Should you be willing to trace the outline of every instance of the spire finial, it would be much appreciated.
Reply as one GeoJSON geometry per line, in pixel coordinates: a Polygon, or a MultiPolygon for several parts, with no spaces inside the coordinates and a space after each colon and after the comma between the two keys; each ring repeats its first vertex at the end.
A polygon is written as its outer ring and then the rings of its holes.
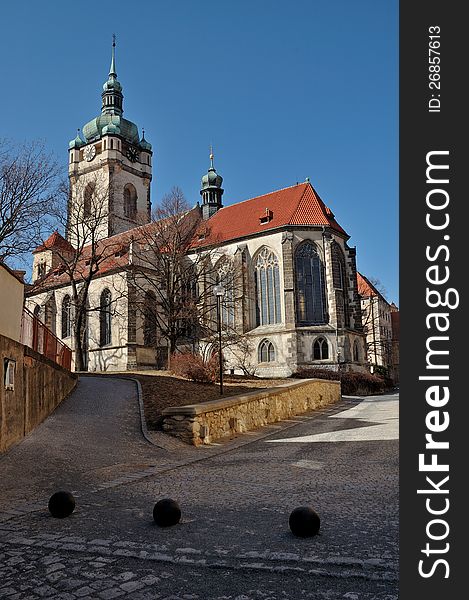
{"type": "Polygon", "coordinates": [[[214,159],[213,146],[214,145],[210,144],[210,154],[211,168],[213,168],[214,167],[213,162],[214,159]]]}
{"type": "Polygon", "coordinates": [[[109,75],[117,76],[115,65],[115,55],[116,37],[115,33],[113,33],[112,38],[112,56],[110,70],[109,75]]]}

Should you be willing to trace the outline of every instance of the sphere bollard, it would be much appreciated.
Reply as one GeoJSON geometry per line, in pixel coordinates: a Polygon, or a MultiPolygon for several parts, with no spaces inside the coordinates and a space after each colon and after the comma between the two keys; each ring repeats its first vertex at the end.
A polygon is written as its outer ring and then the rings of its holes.
{"type": "Polygon", "coordinates": [[[320,517],[311,506],[302,506],[294,509],[290,515],[289,522],[290,529],[295,536],[300,537],[312,537],[318,533],[320,526],[320,517]]]}
{"type": "Polygon", "coordinates": [[[60,491],[53,494],[50,498],[48,503],[48,507],[49,511],[53,517],[58,518],[64,518],[72,514],[75,508],[76,504],[74,496],[70,492],[64,491],[60,491]]]}
{"type": "Polygon", "coordinates": [[[168,527],[179,523],[181,516],[181,511],[178,503],[174,500],[169,498],[165,498],[156,503],[153,510],[153,517],[156,524],[162,527],[168,527]]]}

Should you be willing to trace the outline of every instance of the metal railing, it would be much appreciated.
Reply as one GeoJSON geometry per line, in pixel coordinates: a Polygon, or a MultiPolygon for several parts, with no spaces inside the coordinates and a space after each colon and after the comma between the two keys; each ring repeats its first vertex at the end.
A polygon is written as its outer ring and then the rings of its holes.
{"type": "Polygon", "coordinates": [[[72,353],[70,348],[66,345],[28,309],[24,306],[21,324],[21,343],[27,346],[50,359],[66,369],[71,370],[71,365],[72,353]]]}

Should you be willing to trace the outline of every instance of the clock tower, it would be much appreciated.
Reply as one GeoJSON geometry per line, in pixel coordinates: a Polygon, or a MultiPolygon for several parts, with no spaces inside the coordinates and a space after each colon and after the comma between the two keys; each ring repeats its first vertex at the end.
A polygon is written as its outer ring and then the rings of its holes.
{"type": "Polygon", "coordinates": [[[122,87],[117,78],[115,62],[115,37],[113,38],[110,70],[107,81],[103,84],[101,114],[84,125],[82,132],[78,131],[76,138],[69,143],[69,172],[70,188],[68,212],[67,240],[75,246],[81,246],[83,231],[92,227],[96,239],[106,238],[150,221],[151,204],[150,199],[150,184],[152,177],[152,146],[145,138],[143,130],[141,138],[135,124],[123,117],[123,98],[122,87]]]}

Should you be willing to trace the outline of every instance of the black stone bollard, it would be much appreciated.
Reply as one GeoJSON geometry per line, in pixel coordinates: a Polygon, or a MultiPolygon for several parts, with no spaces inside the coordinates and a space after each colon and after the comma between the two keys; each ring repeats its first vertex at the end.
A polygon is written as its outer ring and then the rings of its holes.
{"type": "Polygon", "coordinates": [[[168,527],[179,523],[181,516],[181,511],[178,503],[174,500],[169,498],[165,498],[156,503],[153,510],[153,517],[156,524],[162,527],[168,527]]]}
{"type": "Polygon", "coordinates": [[[52,516],[56,518],[64,518],[72,514],[74,510],[76,505],[74,496],[69,492],[64,491],[60,491],[53,494],[49,499],[48,508],[52,516]]]}
{"type": "Polygon", "coordinates": [[[289,520],[289,525],[293,534],[298,537],[312,537],[318,533],[320,526],[320,520],[319,516],[312,507],[306,506],[302,506],[294,509],[290,515],[289,520]]]}

